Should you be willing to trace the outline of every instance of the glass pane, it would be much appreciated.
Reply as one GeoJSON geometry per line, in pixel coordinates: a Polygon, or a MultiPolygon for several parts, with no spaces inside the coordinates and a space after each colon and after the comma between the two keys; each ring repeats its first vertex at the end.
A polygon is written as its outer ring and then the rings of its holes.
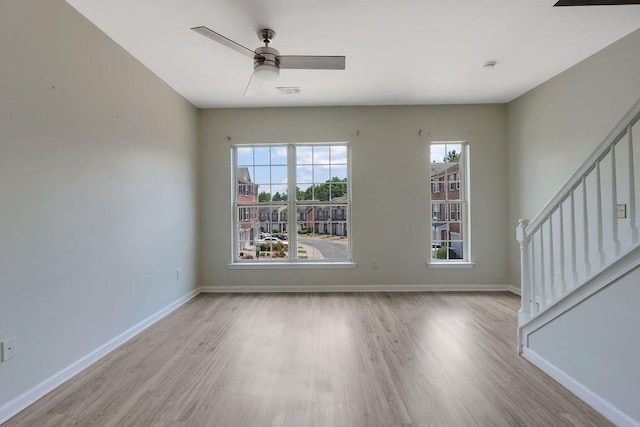
{"type": "Polygon", "coordinates": [[[317,184],[326,183],[330,178],[330,167],[327,165],[317,165],[314,167],[313,174],[313,182],[317,184]]]}
{"type": "Polygon", "coordinates": [[[330,186],[330,200],[334,200],[334,199],[339,197],[341,198],[345,198],[344,200],[348,200],[347,188],[347,184],[339,183],[332,183],[330,186]]]}
{"type": "Polygon", "coordinates": [[[456,162],[460,161],[462,150],[462,144],[446,144],[444,157],[442,161],[450,163],[456,162]]]}
{"type": "Polygon", "coordinates": [[[298,236],[298,244],[296,250],[296,259],[306,261],[315,259],[315,252],[313,234],[313,206],[297,206],[297,212],[296,225],[298,236]]]}
{"type": "Polygon", "coordinates": [[[255,259],[255,247],[252,241],[239,241],[237,245],[238,251],[237,257],[236,259],[240,260],[244,260],[255,259]]]}
{"type": "Polygon", "coordinates": [[[255,170],[255,175],[254,182],[258,183],[259,184],[267,184],[271,183],[270,171],[270,167],[268,166],[257,166],[253,169],[255,170]]]}
{"type": "Polygon", "coordinates": [[[257,201],[257,195],[259,190],[257,185],[253,184],[249,181],[238,179],[237,186],[237,192],[236,194],[238,201],[246,203],[253,202],[257,201]]]}
{"type": "Polygon", "coordinates": [[[444,163],[438,163],[434,162],[429,165],[430,167],[430,173],[431,179],[432,181],[436,181],[442,178],[447,165],[444,163]]]}
{"type": "Polygon", "coordinates": [[[349,261],[349,255],[348,241],[346,237],[342,238],[319,239],[318,244],[325,244],[325,252],[324,256],[325,260],[334,261],[349,261]]]}
{"type": "Polygon", "coordinates": [[[285,166],[272,166],[271,169],[271,181],[269,181],[273,184],[286,184],[287,182],[287,167],[285,166]]]}
{"type": "Polygon", "coordinates": [[[313,151],[312,147],[296,147],[296,164],[303,165],[309,165],[313,163],[313,151]]]}
{"type": "Polygon", "coordinates": [[[297,222],[298,228],[297,230],[298,234],[308,234],[312,226],[312,216],[313,218],[312,210],[312,206],[299,206],[296,208],[297,222]]]}
{"type": "MultiPolygon", "coordinates": [[[[348,210],[347,205],[332,205],[331,208],[331,215],[330,219],[333,220],[338,220],[340,221],[347,220],[347,214],[348,210]]],[[[346,234],[346,229],[344,229],[344,230],[346,234]]],[[[342,235],[344,234],[340,233],[338,234],[342,235]]],[[[342,230],[342,228],[339,229],[342,230]]]]}
{"type": "Polygon", "coordinates": [[[313,187],[313,190],[314,200],[323,201],[329,201],[330,193],[330,185],[326,183],[324,184],[318,184],[313,187]]]}
{"type": "Polygon", "coordinates": [[[447,205],[444,203],[432,203],[431,207],[431,211],[432,227],[440,227],[445,220],[446,222],[447,209],[447,205]]]}
{"type": "Polygon", "coordinates": [[[328,221],[330,217],[330,209],[328,205],[324,206],[314,206],[313,213],[314,229],[316,234],[327,234],[328,228],[326,221],[328,221]]]}
{"type": "Polygon", "coordinates": [[[284,185],[272,185],[271,188],[272,192],[271,193],[272,201],[277,202],[286,201],[288,200],[287,193],[287,186],[283,184],[284,185]]]}
{"type": "Polygon", "coordinates": [[[450,244],[449,259],[462,259],[464,258],[463,249],[463,242],[461,241],[451,241],[450,244]]]}
{"type": "Polygon", "coordinates": [[[312,166],[296,166],[296,174],[297,184],[308,184],[313,183],[313,170],[312,166]]]}
{"type": "Polygon", "coordinates": [[[447,252],[443,245],[444,242],[438,240],[434,240],[432,244],[431,253],[431,258],[434,259],[447,259],[447,252]]]}
{"type": "Polygon", "coordinates": [[[440,163],[444,162],[444,159],[446,155],[446,148],[445,144],[432,144],[431,147],[430,159],[430,163],[440,163]]]}
{"type": "Polygon", "coordinates": [[[258,200],[258,202],[270,202],[271,200],[271,186],[267,184],[256,186],[259,187],[258,200]]]}
{"type": "Polygon", "coordinates": [[[349,261],[349,242],[347,236],[347,225],[346,221],[340,221],[338,222],[333,222],[329,224],[329,234],[328,238],[319,238],[316,245],[320,249],[324,248],[325,253],[324,254],[325,259],[336,261],[349,261]]]}
{"type": "Polygon", "coordinates": [[[307,184],[301,184],[303,185],[298,185],[296,189],[296,200],[312,200],[313,196],[313,190],[311,186],[307,184]]]}
{"type": "Polygon", "coordinates": [[[252,165],[253,163],[253,148],[251,147],[239,147],[237,150],[237,165],[252,165]]]}
{"type": "Polygon", "coordinates": [[[335,165],[336,164],[345,164],[346,166],[347,160],[347,146],[330,146],[331,159],[331,163],[335,165]]]}
{"type": "Polygon", "coordinates": [[[287,146],[277,146],[271,148],[271,165],[287,165],[287,146]]]}
{"type": "Polygon", "coordinates": [[[447,206],[447,216],[446,218],[450,221],[461,221],[462,217],[462,204],[458,203],[448,203],[447,206]]]}
{"type": "Polygon", "coordinates": [[[241,166],[236,169],[236,177],[238,181],[242,181],[246,183],[249,182],[253,182],[254,171],[252,166],[241,166]]]}
{"type": "Polygon", "coordinates": [[[462,240],[462,223],[460,222],[451,222],[449,225],[449,234],[450,232],[449,239],[452,240],[462,240]]]}
{"type": "Polygon", "coordinates": [[[346,181],[347,177],[347,166],[345,165],[332,165],[331,168],[331,172],[330,174],[332,179],[335,178],[346,181]]]}
{"type": "Polygon", "coordinates": [[[254,147],[254,164],[257,165],[269,165],[270,163],[270,147],[254,147]]]}
{"type": "Polygon", "coordinates": [[[313,146],[313,160],[314,164],[330,164],[330,152],[329,147],[325,146],[313,146]]]}

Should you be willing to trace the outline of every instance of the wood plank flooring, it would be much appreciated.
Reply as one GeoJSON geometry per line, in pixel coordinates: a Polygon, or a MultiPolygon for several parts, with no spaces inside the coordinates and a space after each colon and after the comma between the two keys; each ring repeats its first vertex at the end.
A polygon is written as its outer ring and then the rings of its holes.
{"type": "Polygon", "coordinates": [[[22,426],[293,426],[609,426],[608,421],[516,353],[516,314],[520,298],[508,293],[439,293],[202,294],[8,421],[5,427],[22,426]]]}

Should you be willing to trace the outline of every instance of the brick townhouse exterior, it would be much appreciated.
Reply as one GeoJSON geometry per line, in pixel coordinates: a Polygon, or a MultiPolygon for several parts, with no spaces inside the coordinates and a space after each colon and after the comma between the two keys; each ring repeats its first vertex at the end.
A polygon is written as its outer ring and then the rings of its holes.
{"type": "Polygon", "coordinates": [[[463,218],[462,206],[460,202],[460,185],[462,178],[459,163],[455,162],[449,163],[432,163],[430,166],[430,173],[431,185],[430,192],[431,198],[432,240],[435,244],[446,247],[450,247],[455,250],[459,256],[462,252],[462,225],[463,218]]]}

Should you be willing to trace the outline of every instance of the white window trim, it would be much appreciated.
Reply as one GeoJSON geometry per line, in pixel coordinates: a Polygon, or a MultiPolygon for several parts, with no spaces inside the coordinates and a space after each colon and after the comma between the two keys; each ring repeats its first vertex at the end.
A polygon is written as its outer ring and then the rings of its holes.
{"type": "Polygon", "coordinates": [[[233,262],[228,264],[228,269],[245,269],[249,270],[254,269],[328,269],[351,269],[355,268],[357,264],[354,262],[345,262],[341,261],[331,262],[324,262],[320,261],[316,262],[301,261],[297,262],[248,262],[233,262]]]}
{"type": "MultiPolygon", "coordinates": [[[[472,258],[471,249],[471,222],[470,217],[471,207],[470,184],[470,164],[469,157],[470,149],[468,141],[429,141],[429,153],[431,153],[431,146],[434,144],[462,144],[462,149],[464,162],[463,169],[458,172],[463,174],[458,178],[458,188],[461,181],[463,184],[465,199],[461,202],[462,210],[458,210],[458,217],[462,214],[465,219],[463,222],[463,230],[466,230],[466,239],[463,239],[463,252],[465,256],[463,259],[445,260],[432,258],[433,236],[433,232],[429,231],[428,259],[426,263],[428,267],[436,269],[441,268],[471,268],[476,265],[472,258]]],[[[429,194],[429,205],[433,207],[431,196],[431,191],[429,194]]],[[[435,202],[447,203],[447,201],[436,200],[435,202]]],[[[431,231],[432,223],[430,219],[429,228],[431,231]]],[[[427,179],[431,182],[431,176],[427,179]]]]}
{"type": "Polygon", "coordinates": [[[441,260],[435,261],[427,262],[427,267],[435,269],[444,269],[467,268],[472,268],[475,266],[475,262],[467,261],[469,262],[460,262],[460,260],[443,261],[441,260]]]}
{"type": "MultiPolygon", "coordinates": [[[[231,260],[228,264],[228,269],[318,269],[355,268],[356,264],[353,260],[353,230],[351,210],[352,202],[352,179],[351,156],[351,144],[347,141],[338,141],[334,142],[294,143],[249,143],[233,144],[231,148],[231,217],[233,226],[231,228],[231,260]],[[243,147],[257,147],[260,146],[268,147],[281,146],[287,147],[287,171],[288,194],[296,195],[296,160],[295,151],[296,147],[321,146],[345,146],[347,158],[347,186],[348,202],[345,210],[347,234],[349,240],[347,261],[295,261],[290,253],[288,261],[266,261],[262,262],[236,259],[234,254],[239,253],[236,240],[236,231],[238,223],[237,217],[237,149],[243,147]]],[[[298,219],[297,215],[288,215],[287,224],[290,232],[288,243],[289,247],[297,247],[297,223],[298,219]]],[[[297,205],[308,205],[321,204],[317,201],[296,201],[295,196],[288,199],[286,203],[287,209],[297,212],[297,205]]]]}

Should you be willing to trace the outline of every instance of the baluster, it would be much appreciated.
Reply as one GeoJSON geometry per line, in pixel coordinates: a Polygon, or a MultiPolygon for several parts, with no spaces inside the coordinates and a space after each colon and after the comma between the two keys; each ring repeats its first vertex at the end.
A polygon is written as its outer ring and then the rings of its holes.
{"type": "Polygon", "coordinates": [[[635,183],[634,160],[632,128],[632,127],[630,124],[627,129],[628,137],[628,157],[629,165],[628,163],[629,177],[629,205],[628,214],[630,219],[630,223],[632,240],[632,245],[635,245],[638,241],[638,230],[636,222],[636,202],[635,183]]]}
{"type": "Polygon", "coordinates": [[[530,318],[531,303],[531,285],[529,282],[530,277],[529,272],[529,264],[530,260],[528,251],[529,237],[526,233],[526,228],[529,222],[527,219],[520,219],[516,232],[517,240],[520,244],[521,254],[521,308],[519,314],[519,323],[522,324],[530,318]]]}
{"type": "Polygon", "coordinates": [[[602,212],[601,187],[600,161],[597,161],[596,166],[596,188],[597,222],[597,236],[599,259],[600,267],[603,268],[605,261],[605,255],[603,249],[603,227],[602,223],[603,219],[602,212]]]}
{"type": "Polygon", "coordinates": [[[611,195],[612,199],[611,204],[612,226],[613,252],[613,258],[617,258],[620,252],[621,247],[618,234],[617,203],[618,205],[617,194],[617,177],[616,158],[615,151],[616,145],[615,143],[611,145],[610,155],[611,153],[611,174],[612,190],[611,195]]]}
{"type": "Polygon", "coordinates": [[[556,297],[555,280],[554,244],[553,227],[553,210],[549,216],[549,279],[549,297],[551,301],[555,301],[556,297]]]}
{"type": "Polygon", "coordinates": [[[540,239],[541,254],[540,261],[540,308],[542,312],[546,307],[546,302],[545,279],[545,264],[544,260],[545,256],[545,251],[543,226],[544,222],[541,224],[539,229],[540,239]]]}
{"type": "Polygon", "coordinates": [[[575,198],[574,191],[571,191],[570,196],[570,214],[571,222],[570,233],[571,255],[571,268],[572,282],[570,288],[574,288],[578,282],[578,277],[576,263],[577,256],[576,239],[576,227],[575,204],[575,198]]]}
{"type": "MultiPolygon", "coordinates": [[[[583,201],[583,217],[584,255],[585,279],[591,276],[591,268],[589,252],[589,237],[588,216],[587,195],[586,176],[583,176],[582,179],[583,201]]],[[[577,271],[575,277],[574,287],[577,286],[578,281],[577,278],[577,271]]],[[[574,260],[574,272],[576,271],[575,264],[574,260]]],[[[573,237],[575,240],[575,231],[573,237]]]]}
{"type": "MultiPolygon", "coordinates": [[[[563,201],[561,201],[559,207],[559,245],[560,249],[559,254],[560,268],[559,272],[560,276],[560,296],[564,296],[566,293],[565,266],[565,255],[564,232],[564,218],[563,201]]],[[[573,189],[571,193],[573,196],[573,189]]]]}
{"type": "Polygon", "coordinates": [[[540,312],[538,303],[537,305],[538,298],[536,278],[536,272],[535,241],[535,237],[533,232],[530,236],[530,252],[531,260],[530,264],[531,282],[531,290],[532,288],[531,296],[531,300],[532,308],[531,312],[536,314],[540,312]]]}

